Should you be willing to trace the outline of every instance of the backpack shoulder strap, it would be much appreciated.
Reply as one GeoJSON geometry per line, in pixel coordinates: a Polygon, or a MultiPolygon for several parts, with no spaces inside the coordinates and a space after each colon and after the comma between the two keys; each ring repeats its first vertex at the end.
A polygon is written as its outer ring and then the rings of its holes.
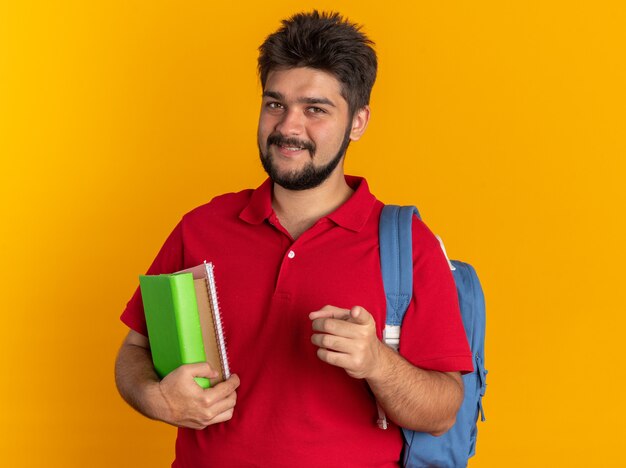
{"type": "Polygon", "coordinates": [[[387,306],[386,325],[400,326],[404,315],[412,297],[413,285],[412,240],[412,223],[413,215],[419,216],[418,210],[413,206],[407,206],[385,205],[381,214],[379,230],[379,240],[382,276],[386,297],[387,306]]]}
{"type": "MultiPolygon", "coordinates": [[[[412,240],[412,221],[413,215],[420,216],[417,208],[410,206],[385,205],[380,216],[379,229],[379,238],[381,269],[386,299],[386,322],[383,334],[383,339],[386,344],[397,351],[399,347],[400,330],[402,321],[412,297],[413,285],[412,240]]],[[[388,424],[385,413],[379,404],[377,404],[378,416],[378,426],[382,429],[388,429],[388,424]]]]}

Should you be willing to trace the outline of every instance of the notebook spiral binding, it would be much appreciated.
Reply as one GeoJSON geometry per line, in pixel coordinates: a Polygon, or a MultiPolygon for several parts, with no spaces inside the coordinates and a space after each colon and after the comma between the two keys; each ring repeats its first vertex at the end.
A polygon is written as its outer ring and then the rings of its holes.
{"type": "Polygon", "coordinates": [[[208,294],[214,314],[214,322],[218,345],[223,371],[224,379],[228,379],[230,376],[230,372],[227,354],[226,346],[218,300],[217,292],[214,274],[214,267],[212,262],[208,262],[204,262],[207,274],[207,282],[208,294]]]}

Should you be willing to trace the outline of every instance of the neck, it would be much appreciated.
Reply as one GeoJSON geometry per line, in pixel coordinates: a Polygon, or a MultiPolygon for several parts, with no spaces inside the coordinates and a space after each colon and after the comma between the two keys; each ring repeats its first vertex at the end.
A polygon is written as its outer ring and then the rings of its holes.
{"type": "Polygon", "coordinates": [[[275,212],[282,226],[289,232],[293,239],[297,239],[300,235],[312,226],[321,218],[333,212],[349,199],[353,191],[346,182],[343,171],[337,170],[319,186],[312,189],[297,191],[288,190],[274,183],[274,188],[272,204],[275,212]]]}

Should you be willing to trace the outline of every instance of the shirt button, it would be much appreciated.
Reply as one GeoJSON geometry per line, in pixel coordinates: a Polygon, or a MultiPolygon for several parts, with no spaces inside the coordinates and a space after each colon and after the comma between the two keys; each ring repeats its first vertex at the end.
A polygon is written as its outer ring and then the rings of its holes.
{"type": "Polygon", "coordinates": [[[292,250],[290,250],[288,254],[288,258],[291,259],[293,259],[295,256],[295,252],[292,250]]]}

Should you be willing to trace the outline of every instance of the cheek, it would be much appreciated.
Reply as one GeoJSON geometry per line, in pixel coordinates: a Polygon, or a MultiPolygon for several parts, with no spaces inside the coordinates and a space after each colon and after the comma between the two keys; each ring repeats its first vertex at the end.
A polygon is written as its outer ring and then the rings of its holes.
{"type": "Polygon", "coordinates": [[[271,127],[268,125],[266,120],[261,117],[258,124],[257,137],[259,144],[264,145],[266,144],[267,138],[271,132],[271,127]]]}
{"type": "Polygon", "coordinates": [[[267,136],[273,132],[280,121],[280,117],[267,112],[261,112],[259,117],[258,126],[258,131],[259,135],[263,134],[267,136]]]}
{"type": "Polygon", "coordinates": [[[343,142],[344,134],[342,126],[338,123],[334,122],[331,124],[325,121],[325,125],[314,125],[309,127],[310,135],[317,145],[324,145],[330,149],[334,149],[334,147],[339,145],[343,142]]]}

